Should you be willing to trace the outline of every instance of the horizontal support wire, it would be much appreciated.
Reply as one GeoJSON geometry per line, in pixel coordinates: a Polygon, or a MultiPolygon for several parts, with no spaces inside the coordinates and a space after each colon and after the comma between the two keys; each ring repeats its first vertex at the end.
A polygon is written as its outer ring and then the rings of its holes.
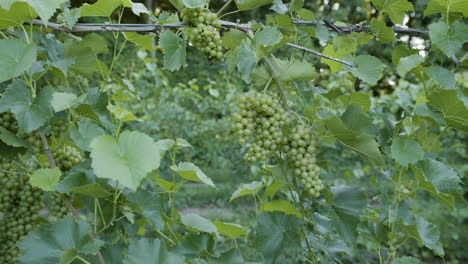
{"type": "MultiPolygon", "coordinates": [[[[160,30],[178,28],[189,27],[186,23],[182,22],[166,24],[128,24],[86,23],[76,23],[71,29],[66,27],[61,24],[50,22],[46,24],[40,20],[36,19],[24,23],[29,24],[42,26],[69,33],[74,32],[151,32],[155,33],[160,30]]],[[[370,27],[358,24],[357,25],[349,24],[345,25],[335,24],[327,20],[319,21],[311,21],[296,19],[291,22],[298,25],[324,25],[328,27],[339,34],[348,34],[352,32],[370,32],[370,27]]],[[[356,67],[354,63],[339,59],[290,42],[289,41],[286,45],[320,57],[338,62],[351,67],[356,67]]],[[[246,33],[250,32],[255,33],[255,30],[249,27],[228,21],[220,20],[222,28],[234,28],[242,31],[246,33]]],[[[409,34],[417,34],[428,35],[427,31],[423,30],[393,26],[392,28],[396,33],[409,34]]]]}

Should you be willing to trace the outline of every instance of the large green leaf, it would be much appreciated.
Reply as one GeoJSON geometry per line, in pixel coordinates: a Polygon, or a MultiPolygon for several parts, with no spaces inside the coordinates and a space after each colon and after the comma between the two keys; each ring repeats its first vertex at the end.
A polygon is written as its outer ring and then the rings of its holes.
{"type": "Polygon", "coordinates": [[[188,162],[182,162],[177,165],[175,165],[171,166],[171,169],[176,172],[183,178],[189,180],[207,184],[213,187],[215,187],[215,186],[212,180],[201,171],[201,169],[192,163],[188,162]]]}
{"type": "Polygon", "coordinates": [[[335,116],[331,118],[323,121],[325,124],[328,130],[338,141],[365,156],[378,163],[382,162],[382,157],[377,143],[372,136],[356,131],[351,130],[347,128],[339,118],[335,116]]]}
{"type": "Polygon", "coordinates": [[[213,222],[217,228],[218,232],[221,234],[229,237],[235,239],[239,237],[247,234],[247,232],[240,226],[236,224],[231,223],[227,223],[218,221],[213,222]]]}
{"type": "Polygon", "coordinates": [[[182,223],[189,228],[196,231],[210,233],[217,233],[218,231],[216,225],[208,219],[205,218],[193,213],[187,213],[189,214],[182,215],[181,218],[182,223]]]}
{"type": "Polygon", "coordinates": [[[91,143],[91,149],[92,166],[97,177],[111,179],[126,187],[135,190],[139,187],[140,183],[149,172],[155,169],[159,168],[161,150],[156,144],[153,139],[144,133],[125,131],[117,139],[109,135],[102,135],[94,139],[91,143]]]}
{"type": "Polygon", "coordinates": [[[272,200],[262,205],[261,206],[261,210],[267,212],[273,212],[277,211],[281,212],[285,214],[290,214],[298,216],[302,216],[301,214],[294,206],[291,202],[284,200],[272,200]]]}
{"type": "Polygon", "coordinates": [[[403,77],[410,71],[419,65],[424,61],[424,57],[418,54],[414,54],[409,56],[400,58],[397,68],[397,71],[400,76],[403,77]]]}
{"type": "Polygon", "coordinates": [[[82,17],[93,16],[100,16],[109,17],[114,11],[114,10],[122,4],[122,0],[98,0],[98,1],[91,5],[86,3],[81,6],[80,11],[80,13],[82,17]]]}
{"type": "Polygon", "coordinates": [[[257,216],[257,224],[255,228],[255,235],[254,246],[258,252],[261,252],[264,258],[264,262],[261,263],[270,264],[275,263],[275,259],[285,251],[291,248],[299,248],[301,244],[300,239],[297,238],[300,237],[299,228],[301,224],[300,218],[293,216],[280,213],[263,213],[257,216]]]}
{"type": "MultiPolygon", "coordinates": [[[[336,58],[341,59],[347,54],[345,49],[335,49],[334,45],[333,44],[329,44],[323,49],[322,53],[329,56],[336,58]]],[[[321,58],[321,62],[325,63],[330,67],[331,71],[332,74],[336,73],[343,68],[343,64],[342,63],[331,60],[325,58],[321,58]]]]}
{"type": "Polygon", "coordinates": [[[34,44],[27,44],[23,41],[19,39],[0,39],[0,82],[8,80],[18,76],[28,69],[36,59],[37,50],[34,44]]]}
{"type": "Polygon", "coordinates": [[[439,241],[440,235],[438,228],[433,224],[429,222],[421,216],[415,216],[414,219],[404,225],[404,229],[408,235],[412,237],[422,243],[428,248],[434,251],[437,255],[442,256],[444,255],[444,251],[441,242],[439,241]]]}
{"type": "Polygon", "coordinates": [[[257,63],[257,57],[253,48],[245,41],[235,50],[238,50],[239,54],[237,65],[237,68],[241,74],[244,81],[248,83],[250,82],[250,75],[257,63]]]}
{"type": "Polygon", "coordinates": [[[433,197],[437,199],[452,210],[454,209],[455,201],[453,196],[449,194],[440,192],[435,186],[434,183],[427,179],[427,178],[423,170],[419,168],[413,167],[413,171],[415,175],[416,180],[418,184],[418,187],[429,192],[433,197]]]}
{"type": "Polygon", "coordinates": [[[460,182],[460,178],[455,170],[449,166],[441,162],[431,159],[426,159],[426,160],[419,162],[418,165],[423,171],[427,179],[431,181],[437,189],[437,190],[441,192],[448,193],[461,190],[460,185],[459,187],[460,182]]]}
{"type": "Polygon", "coordinates": [[[272,46],[277,44],[281,41],[282,37],[282,33],[275,28],[271,27],[265,27],[265,28],[257,32],[256,33],[254,37],[256,44],[260,44],[266,46],[272,46]]]}
{"type": "Polygon", "coordinates": [[[60,8],[61,5],[67,1],[68,0],[9,0],[5,1],[0,1],[0,6],[5,9],[8,10],[11,8],[13,3],[18,2],[26,2],[32,7],[46,24],[49,19],[49,18],[53,16],[56,10],[56,9],[60,8]]]}
{"type": "Polygon", "coordinates": [[[253,9],[269,4],[273,2],[273,0],[235,0],[235,4],[236,4],[239,10],[246,10],[253,9]]]}
{"type": "Polygon", "coordinates": [[[163,245],[159,239],[142,238],[140,240],[131,242],[128,248],[123,264],[185,264],[185,257],[171,253],[163,245]]]}
{"type": "Polygon", "coordinates": [[[0,127],[0,140],[4,142],[6,144],[13,147],[28,147],[30,146],[28,142],[20,138],[20,137],[1,126],[0,127]]]}
{"type": "Polygon", "coordinates": [[[264,185],[263,183],[258,181],[255,181],[248,184],[241,184],[232,195],[230,199],[230,201],[231,201],[239,197],[247,195],[255,195],[260,189],[264,187],[264,185]]]}
{"type": "Polygon", "coordinates": [[[402,166],[407,167],[409,163],[414,164],[424,158],[424,152],[420,144],[415,140],[407,137],[399,136],[395,136],[393,140],[391,148],[392,157],[402,166]]]}
{"type": "Polygon", "coordinates": [[[0,101],[0,112],[3,112],[9,109],[15,114],[18,121],[20,131],[26,133],[34,130],[42,126],[49,118],[53,116],[52,107],[51,109],[50,103],[52,96],[53,89],[49,87],[43,88],[33,99],[31,89],[27,87],[23,81],[18,80],[8,87],[0,101]]]}
{"type": "Polygon", "coordinates": [[[5,29],[11,26],[19,26],[23,24],[27,20],[37,17],[36,13],[27,3],[21,2],[15,2],[8,11],[0,7],[0,29],[5,29]]]}
{"type": "Polygon", "coordinates": [[[380,11],[389,15],[391,19],[394,24],[402,24],[403,22],[404,17],[407,11],[414,11],[414,8],[412,4],[406,0],[372,0],[372,2],[376,8],[380,11]]]}
{"type": "Polygon", "coordinates": [[[382,43],[389,43],[397,40],[395,36],[395,31],[391,28],[386,26],[384,22],[379,20],[373,19],[370,24],[370,28],[372,33],[376,35],[382,43]]]}
{"type": "Polygon", "coordinates": [[[227,48],[230,49],[234,49],[241,45],[242,41],[246,36],[246,34],[239,30],[235,29],[230,29],[230,30],[224,33],[222,37],[222,45],[227,48]]]}
{"type": "Polygon", "coordinates": [[[349,70],[353,75],[366,82],[374,86],[380,78],[382,71],[384,65],[383,65],[379,59],[373,56],[367,55],[361,55],[355,58],[354,61],[357,67],[353,68],[349,68],[349,70]]]}
{"type": "Polygon", "coordinates": [[[446,55],[449,57],[455,56],[455,53],[462,48],[463,44],[468,41],[468,29],[466,25],[461,21],[456,21],[450,26],[443,22],[440,22],[429,25],[429,35],[433,45],[438,48],[446,55]]]}
{"type": "Polygon", "coordinates": [[[462,12],[465,17],[468,16],[468,1],[464,0],[432,0],[428,5],[425,11],[424,10],[424,15],[426,16],[437,13],[447,14],[451,12],[462,12]]]}
{"type": "Polygon", "coordinates": [[[160,34],[159,45],[163,50],[164,56],[164,67],[171,71],[177,70],[184,66],[186,61],[186,51],[185,42],[180,38],[176,34],[169,30],[165,30],[160,34]]]}
{"type": "MultiPolygon", "coordinates": [[[[61,263],[60,260],[64,254],[69,254],[70,251],[75,251],[75,254],[86,250],[86,248],[93,244],[88,235],[91,231],[91,227],[84,220],[76,221],[73,218],[69,217],[46,225],[42,225],[35,230],[28,234],[24,240],[18,244],[23,254],[19,259],[21,264],[54,264],[61,263]]],[[[94,247],[98,247],[95,243],[94,247]]]]}
{"type": "Polygon", "coordinates": [[[62,174],[59,168],[52,168],[54,169],[47,168],[43,168],[35,171],[34,172],[30,177],[29,181],[31,185],[39,188],[46,191],[54,191],[56,186],[59,181],[62,174]]]}
{"type": "Polygon", "coordinates": [[[78,146],[82,149],[87,151],[91,151],[90,144],[95,137],[105,134],[104,129],[99,126],[95,121],[94,123],[91,119],[85,118],[81,118],[77,126],[70,129],[70,137],[75,143],[78,146]]]}
{"type": "Polygon", "coordinates": [[[428,99],[429,99],[428,106],[432,108],[441,112],[445,119],[448,125],[453,128],[458,129],[465,132],[468,132],[468,107],[464,103],[458,96],[458,90],[442,90],[430,93],[428,99]]]}
{"type": "Polygon", "coordinates": [[[138,206],[138,212],[142,214],[155,228],[160,229],[164,229],[164,222],[162,216],[163,208],[163,204],[159,195],[146,190],[139,190],[138,192],[126,195],[127,199],[138,206]]]}
{"type": "Polygon", "coordinates": [[[447,89],[455,89],[456,83],[455,78],[455,74],[449,70],[440,66],[436,65],[427,68],[427,71],[433,80],[438,84],[443,87],[447,89]]]}
{"type": "Polygon", "coordinates": [[[360,218],[362,211],[367,205],[367,200],[365,192],[358,187],[352,186],[333,186],[328,193],[328,191],[324,193],[326,200],[332,211],[332,219],[335,227],[341,236],[347,243],[352,244],[356,242],[357,225],[359,224],[360,218]]]}
{"type": "Polygon", "coordinates": [[[154,51],[154,36],[148,34],[146,35],[141,35],[135,32],[126,32],[124,35],[127,40],[136,44],[151,52],[154,51]]]}

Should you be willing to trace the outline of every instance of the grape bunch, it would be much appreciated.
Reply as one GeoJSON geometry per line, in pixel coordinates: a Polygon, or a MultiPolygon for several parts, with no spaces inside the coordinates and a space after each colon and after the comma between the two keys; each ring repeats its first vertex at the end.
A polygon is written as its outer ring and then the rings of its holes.
{"type": "Polygon", "coordinates": [[[57,118],[57,119],[52,120],[51,125],[51,131],[52,135],[56,138],[58,138],[62,135],[66,133],[67,129],[67,124],[66,120],[61,118],[57,118]]]}
{"type": "Polygon", "coordinates": [[[185,8],[181,14],[183,21],[194,27],[188,29],[189,41],[211,60],[221,60],[223,57],[223,49],[220,34],[216,28],[217,27],[221,26],[220,22],[216,21],[217,15],[209,11],[209,9],[200,7],[192,9],[185,8]]]}
{"type": "Polygon", "coordinates": [[[64,196],[60,195],[58,195],[52,197],[51,204],[49,208],[51,215],[57,218],[64,218],[69,215],[69,210],[68,208],[63,201],[64,196]]]}
{"type": "Polygon", "coordinates": [[[4,113],[0,113],[0,126],[11,132],[11,133],[16,134],[18,131],[18,123],[15,118],[14,114],[10,112],[2,112],[4,113]]]}
{"type": "Polygon", "coordinates": [[[56,163],[56,166],[60,168],[62,171],[66,171],[71,169],[72,166],[76,165],[81,162],[83,158],[80,152],[75,147],[69,146],[65,146],[61,148],[54,152],[53,156],[56,163]]]}
{"type": "Polygon", "coordinates": [[[20,241],[38,224],[39,216],[39,211],[45,206],[42,198],[43,194],[41,190],[30,185],[28,176],[18,169],[22,165],[15,161],[10,162],[2,158],[1,165],[1,169],[8,168],[8,170],[4,171],[0,180],[1,191],[0,192],[0,211],[3,215],[0,221],[0,263],[5,264],[11,264],[18,263],[19,250],[15,245],[20,241]]]}
{"type": "Polygon", "coordinates": [[[243,144],[249,141],[248,150],[244,157],[248,161],[254,162],[257,161],[265,161],[275,153],[281,147],[284,142],[283,128],[287,120],[287,114],[281,104],[279,97],[272,93],[262,93],[255,92],[244,94],[240,96],[238,102],[239,111],[233,115],[235,120],[234,129],[240,137],[240,143],[243,144]]]}
{"type": "Polygon", "coordinates": [[[31,131],[33,132],[28,133],[23,136],[26,141],[31,144],[31,151],[35,152],[36,153],[41,153],[42,149],[42,141],[39,132],[35,131],[31,131]]]}
{"type": "Polygon", "coordinates": [[[292,126],[287,143],[283,146],[283,150],[287,155],[289,161],[294,169],[294,175],[298,178],[309,195],[316,197],[320,196],[320,192],[324,187],[320,179],[319,180],[320,169],[316,164],[316,140],[313,132],[302,125],[292,126]]]}

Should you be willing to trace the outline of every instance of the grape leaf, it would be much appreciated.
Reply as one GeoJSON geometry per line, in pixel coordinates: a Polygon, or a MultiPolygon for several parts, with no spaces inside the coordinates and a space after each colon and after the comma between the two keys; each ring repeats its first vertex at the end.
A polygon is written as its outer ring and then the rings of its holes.
{"type": "Polygon", "coordinates": [[[358,187],[352,186],[333,186],[329,191],[325,191],[324,194],[326,201],[332,210],[332,220],[340,235],[347,243],[352,244],[356,243],[355,236],[356,238],[357,229],[362,211],[367,205],[367,200],[365,192],[358,187]]]}
{"type": "Polygon", "coordinates": [[[418,161],[424,158],[424,152],[421,146],[418,141],[406,137],[398,136],[393,139],[391,149],[391,153],[393,158],[402,166],[407,167],[409,163],[414,164],[418,161]]]}
{"type": "Polygon", "coordinates": [[[91,151],[90,144],[93,139],[98,136],[105,134],[105,131],[97,124],[91,120],[87,118],[81,118],[78,124],[78,127],[74,127],[70,129],[70,136],[77,146],[86,151],[91,151]]]}
{"type": "Polygon", "coordinates": [[[329,131],[338,141],[365,156],[378,163],[382,163],[382,157],[377,143],[372,136],[356,131],[348,129],[338,117],[335,116],[329,119],[323,121],[324,122],[329,131]]]}
{"type": "Polygon", "coordinates": [[[239,237],[247,234],[247,232],[240,226],[236,224],[231,223],[227,223],[218,221],[213,222],[217,228],[218,232],[221,234],[229,237],[235,239],[239,237]]]}
{"type": "Polygon", "coordinates": [[[442,203],[444,204],[452,210],[454,209],[455,201],[453,196],[449,194],[440,192],[436,187],[433,182],[427,179],[427,178],[423,170],[419,168],[415,167],[412,168],[412,169],[416,179],[419,188],[423,189],[429,192],[433,197],[437,199],[442,203]]]}
{"type": "Polygon", "coordinates": [[[123,6],[131,8],[132,12],[137,16],[139,16],[143,13],[144,14],[148,14],[150,13],[144,4],[140,3],[134,3],[130,0],[122,0],[122,2],[123,6]]]}
{"type": "Polygon", "coordinates": [[[182,178],[189,180],[207,184],[213,187],[215,187],[215,186],[212,180],[201,171],[202,170],[192,163],[188,162],[182,162],[177,165],[172,165],[170,168],[174,171],[178,173],[182,178]]]}
{"type": "Polygon", "coordinates": [[[63,92],[54,92],[52,96],[51,105],[56,112],[59,112],[65,110],[69,108],[76,103],[77,103],[76,99],[78,98],[75,94],[63,92]]]}
{"type": "Polygon", "coordinates": [[[127,40],[132,42],[138,45],[151,52],[154,51],[154,36],[150,35],[141,35],[137,33],[133,32],[125,32],[124,35],[127,40]]]}
{"type": "Polygon", "coordinates": [[[266,46],[272,46],[279,43],[282,39],[282,35],[280,31],[279,32],[276,28],[270,27],[266,27],[259,31],[255,34],[254,39],[257,44],[260,44],[266,46]]]}
{"type": "Polygon", "coordinates": [[[210,0],[181,0],[184,5],[188,8],[192,8],[203,7],[207,5],[209,1],[210,0]]]}
{"type": "Polygon", "coordinates": [[[407,57],[400,58],[398,63],[397,70],[398,74],[403,77],[410,71],[419,65],[424,61],[424,57],[418,54],[414,54],[407,57]]]}
{"type": "Polygon", "coordinates": [[[60,180],[61,174],[62,176],[60,169],[58,168],[54,168],[52,169],[48,168],[44,168],[42,169],[37,169],[31,176],[29,180],[32,186],[38,187],[39,188],[45,191],[53,191],[55,190],[55,186],[60,180]]]}
{"type": "Polygon", "coordinates": [[[380,20],[373,19],[370,24],[370,28],[372,33],[376,35],[382,43],[389,43],[397,40],[395,36],[395,33],[393,29],[389,27],[387,27],[383,21],[378,21],[380,20]]]}
{"type": "Polygon", "coordinates": [[[102,135],[94,139],[90,144],[91,150],[92,166],[97,177],[111,179],[116,181],[120,184],[133,190],[136,190],[145,176],[152,170],[159,168],[160,162],[160,156],[161,150],[156,144],[153,139],[144,133],[125,131],[119,135],[118,139],[108,135],[102,135]]]}
{"type": "Polygon", "coordinates": [[[301,222],[299,217],[278,213],[263,213],[257,216],[257,224],[255,228],[255,235],[254,246],[258,252],[261,252],[264,258],[264,262],[261,263],[270,264],[275,263],[275,259],[284,251],[290,248],[295,248],[300,247],[300,240],[296,239],[300,237],[299,228],[301,222]]]}
{"type": "Polygon", "coordinates": [[[462,48],[463,44],[468,41],[468,29],[466,25],[461,21],[456,21],[450,26],[443,22],[434,23],[429,26],[429,35],[433,45],[441,50],[446,56],[450,57],[455,56],[455,53],[462,48]]]}
{"type": "Polygon", "coordinates": [[[0,112],[3,112],[9,109],[15,114],[18,121],[20,131],[25,133],[30,132],[42,126],[53,115],[50,103],[52,96],[53,89],[50,87],[45,87],[39,92],[35,98],[32,98],[32,94],[31,91],[22,80],[18,80],[10,85],[5,92],[0,100],[0,112]]]}
{"type": "Polygon", "coordinates": [[[273,200],[261,205],[261,211],[271,212],[278,211],[287,214],[295,215],[299,217],[302,216],[300,212],[295,208],[291,202],[284,200],[273,200]]]}
{"type": "Polygon", "coordinates": [[[36,59],[37,50],[34,44],[27,44],[23,41],[19,39],[0,39],[0,82],[8,80],[18,76],[30,67],[36,59]]]}
{"type": "Polygon", "coordinates": [[[258,181],[255,181],[248,184],[241,184],[235,192],[233,192],[232,197],[231,195],[230,201],[242,196],[256,194],[264,185],[263,183],[258,181]]]}
{"type": "Polygon", "coordinates": [[[81,17],[94,16],[98,16],[109,17],[114,11],[114,10],[122,4],[122,0],[98,0],[98,1],[91,5],[86,3],[81,6],[80,11],[81,17]]]}
{"type": "Polygon", "coordinates": [[[67,1],[68,0],[11,0],[9,1],[0,1],[0,6],[5,9],[9,10],[14,2],[25,2],[29,4],[36,12],[41,18],[46,25],[50,17],[52,17],[57,9],[60,8],[61,5],[67,1]]]}
{"type": "Polygon", "coordinates": [[[0,7],[0,29],[5,29],[11,26],[19,26],[23,24],[26,20],[35,18],[37,15],[35,11],[26,3],[22,2],[16,2],[12,4],[12,5],[8,11],[0,7]]]}
{"type": "Polygon", "coordinates": [[[404,229],[408,235],[409,235],[424,244],[427,248],[431,249],[440,256],[444,255],[444,251],[441,242],[439,241],[440,235],[438,228],[433,224],[429,222],[420,216],[416,216],[415,218],[404,225],[404,229]]]}
{"type": "Polygon", "coordinates": [[[163,245],[159,239],[142,238],[141,240],[131,242],[126,253],[125,259],[123,260],[123,264],[181,264],[185,264],[185,258],[182,256],[176,255],[168,251],[163,245]]]}
{"type": "Polygon", "coordinates": [[[180,69],[185,64],[186,60],[186,51],[185,42],[176,35],[176,34],[169,30],[164,30],[160,35],[159,46],[163,49],[164,57],[164,67],[169,70],[172,71],[180,69]]]}
{"type": "Polygon", "coordinates": [[[455,89],[456,86],[455,77],[454,73],[445,68],[442,67],[437,65],[435,65],[428,68],[427,67],[427,71],[431,77],[433,81],[434,81],[441,86],[447,89],[455,89]]]}
{"type": "Polygon", "coordinates": [[[4,142],[6,144],[13,147],[28,147],[30,146],[28,142],[25,141],[19,137],[8,130],[0,126],[0,140],[4,142]]]}
{"type": "Polygon", "coordinates": [[[402,24],[406,12],[409,11],[414,11],[414,8],[412,4],[406,0],[372,0],[372,2],[376,8],[380,11],[389,15],[391,20],[395,24],[402,24]]]}
{"type": "Polygon", "coordinates": [[[237,68],[242,75],[242,79],[249,84],[250,80],[250,75],[254,68],[257,63],[257,57],[254,51],[251,46],[246,43],[245,41],[236,49],[239,50],[239,55],[237,64],[237,68]]]}
{"type": "Polygon", "coordinates": [[[441,112],[448,125],[453,128],[458,129],[465,132],[468,132],[468,107],[464,103],[458,96],[458,90],[443,90],[430,93],[428,99],[429,99],[428,106],[432,108],[441,112]]]}
{"type": "Polygon", "coordinates": [[[381,73],[383,68],[383,65],[379,59],[373,56],[367,55],[359,55],[354,60],[355,65],[356,63],[356,68],[349,68],[349,70],[353,75],[366,82],[374,86],[380,78],[381,73]]]}
{"type": "MultiPolygon", "coordinates": [[[[340,49],[336,50],[333,44],[330,44],[326,46],[322,52],[323,54],[340,59],[342,59],[346,54],[346,50],[340,49]]],[[[327,59],[322,57],[321,62],[325,63],[330,67],[331,71],[332,74],[336,73],[343,68],[343,64],[332,60],[327,59]]]]}
{"type": "Polygon", "coordinates": [[[413,257],[402,257],[397,259],[391,264],[420,264],[420,261],[417,259],[413,257]]]}
{"type": "Polygon", "coordinates": [[[426,16],[437,13],[447,14],[450,12],[461,12],[466,18],[468,15],[468,1],[464,0],[432,0],[428,5],[425,11],[424,10],[424,15],[426,16]]]}
{"type": "Polygon", "coordinates": [[[456,192],[461,190],[460,183],[460,178],[455,170],[449,166],[441,162],[431,159],[427,159],[418,163],[418,167],[420,167],[424,173],[427,179],[431,181],[437,189],[438,191],[446,193],[456,192]]]}
{"type": "Polygon", "coordinates": [[[242,41],[246,36],[242,31],[235,29],[230,29],[229,31],[224,33],[222,37],[222,43],[223,47],[225,47],[229,49],[234,49],[241,45],[242,41]]]}
{"type": "Polygon", "coordinates": [[[235,4],[237,5],[238,9],[243,11],[246,10],[254,9],[271,3],[274,1],[272,0],[235,0],[235,4]]]}
{"type": "Polygon", "coordinates": [[[161,212],[163,212],[163,203],[161,200],[160,196],[156,194],[146,190],[139,190],[138,192],[125,195],[130,202],[135,203],[138,207],[138,212],[142,214],[155,228],[160,229],[164,229],[164,221],[162,217],[161,212]]]}
{"type": "Polygon", "coordinates": [[[189,213],[181,216],[181,220],[183,224],[191,229],[198,231],[209,233],[217,233],[217,229],[216,225],[211,222],[210,220],[193,213],[189,213]]]}
{"type": "Polygon", "coordinates": [[[92,231],[88,223],[83,220],[75,221],[73,218],[69,217],[64,219],[60,219],[50,224],[40,226],[36,229],[28,234],[25,239],[18,244],[23,254],[19,259],[21,264],[32,264],[36,263],[45,264],[55,264],[60,263],[61,256],[72,250],[76,250],[76,252],[81,252],[87,245],[89,248],[89,243],[94,243],[87,234],[92,231]]]}

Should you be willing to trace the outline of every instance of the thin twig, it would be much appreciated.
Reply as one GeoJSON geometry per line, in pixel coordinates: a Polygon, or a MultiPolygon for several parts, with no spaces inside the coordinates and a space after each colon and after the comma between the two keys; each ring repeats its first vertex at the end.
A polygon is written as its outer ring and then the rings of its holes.
{"type": "MultiPolygon", "coordinates": [[[[333,24],[337,29],[341,30],[344,34],[348,34],[354,32],[369,32],[371,31],[369,26],[365,26],[361,24],[353,24],[339,25],[333,24]]],[[[408,34],[421,34],[427,36],[429,35],[427,30],[423,30],[419,29],[409,28],[398,26],[392,26],[391,28],[393,29],[395,33],[408,34]]],[[[323,25],[328,26],[326,22],[318,21],[311,21],[299,19],[296,19],[291,23],[295,24],[310,25],[323,25]]],[[[330,28],[334,31],[336,29],[330,28]]],[[[326,20],[330,23],[331,21],[326,20]]]]}
{"type": "Polygon", "coordinates": [[[41,133],[39,133],[40,135],[41,140],[45,154],[48,159],[50,168],[56,168],[56,164],[51,151],[48,144],[46,137],[41,133]]]}
{"type": "Polygon", "coordinates": [[[346,65],[350,67],[355,67],[357,66],[353,63],[336,58],[313,50],[307,48],[293,43],[288,42],[286,45],[302,50],[318,56],[335,61],[346,65]]]}

